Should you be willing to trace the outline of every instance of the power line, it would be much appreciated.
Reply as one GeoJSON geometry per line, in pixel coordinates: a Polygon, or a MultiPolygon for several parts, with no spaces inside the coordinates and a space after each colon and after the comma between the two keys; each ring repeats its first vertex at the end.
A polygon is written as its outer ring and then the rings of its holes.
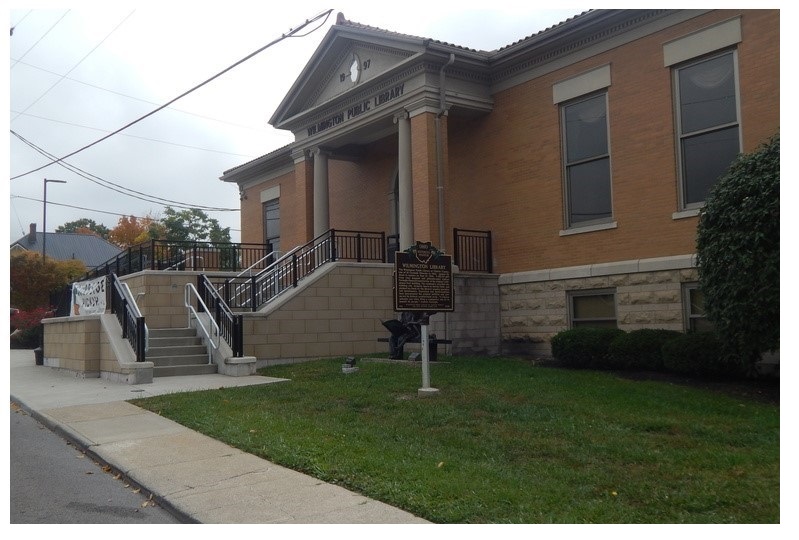
{"type": "MultiPolygon", "coordinates": [[[[122,136],[164,144],[186,148],[234,156],[248,158],[252,158],[256,156],[222,151],[177,143],[134,135],[123,133],[122,136]]],[[[108,133],[110,131],[102,129],[70,122],[63,121],[27,113],[18,113],[20,115],[52,122],[91,130],[104,132],[108,133]]],[[[18,112],[13,110],[11,112],[13,113],[18,112]]]]}
{"type": "MultiPolygon", "coordinates": [[[[235,208],[230,208],[210,207],[202,205],[192,205],[178,201],[175,201],[137,191],[120,185],[87,172],[62,160],[57,160],[52,163],[57,163],[68,170],[96,184],[121,194],[147,202],[178,207],[186,209],[196,208],[211,211],[238,211],[241,209],[235,208]]],[[[11,130],[12,134],[24,143],[49,159],[56,159],[53,155],[11,130]]]]}
{"type": "MultiPolygon", "coordinates": [[[[107,88],[70,77],[64,75],[63,78],[72,82],[133,100],[151,105],[157,106],[158,103],[133,96],[107,88]]],[[[262,129],[262,127],[240,124],[233,122],[191,112],[186,110],[169,107],[170,110],[199,118],[250,130],[256,131],[262,129]]],[[[27,67],[53,75],[61,77],[62,74],[22,61],[16,61],[27,67]]],[[[16,114],[16,111],[11,112],[16,114]]]]}
{"type": "Polygon", "coordinates": [[[17,23],[12,25],[10,31],[10,35],[13,36],[14,29],[25,20],[25,18],[33,12],[33,10],[29,10],[17,23]]]}
{"type": "Polygon", "coordinates": [[[26,112],[37,103],[56,86],[70,73],[75,69],[98,48],[115,32],[119,29],[135,11],[135,10],[130,13],[121,21],[94,47],[60,78],[54,83],[34,101],[27,106],[23,111],[11,120],[12,123],[21,114],[26,112]]]}
{"type": "MultiPolygon", "coordinates": [[[[149,216],[142,217],[140,216],[134,216],[129,213],[119,213],[71,205],[63,203],[59,203],[48,200],[48,205],[52,205],[99,213],[123,217],[133,217],[139,220],[152,218],[149,216]]],[[[11,199],[22,199],[37,202],[43,202],[42,199],[11,194],[11,199]]],[[[240,229],[230,228],[230,230],[240,232],[240,229]]],[[[23,235],[25,233],[20,221],[20,226],[23,235]]]]}
{"type": "MultiPolygon", "coordinates": [[[[71,10],[67,10],[38,40],[30,47],[23,54],[20,58],[21,59],[23,58],[45,38],[61,21],[71,10]]],[[[20,22],[26,18],[30,13],[30,10],[23,18],[20,22]]],[[[11,28],[11,33],[13,37],[13,30],[18,24],[11,28]]],[[[16,63],[11,65],[10,69],[13,69],[16,63]]]]}
{"type": "MultiPolygon", "coordinates": [[[[290,29],[288,33],[282,35],[276,39],[231,65],[220,72],[148,113],[99,139],[47,164],[22,174],[11,177],[11,180],[36,172],[47,167],[77,154],[119,133],[141,121],[151,116],[175,102],[209,83],[270,47],[279,42],[287,38],[295,36],[299,31],[317,20],[324,19],[314,31],[323,25],[332,11],[332,9],[323,12],[311,19],[307,20],[295,29],[290,29]]],[[[307,35],[311,32],[302,35],[307,35]]]]}

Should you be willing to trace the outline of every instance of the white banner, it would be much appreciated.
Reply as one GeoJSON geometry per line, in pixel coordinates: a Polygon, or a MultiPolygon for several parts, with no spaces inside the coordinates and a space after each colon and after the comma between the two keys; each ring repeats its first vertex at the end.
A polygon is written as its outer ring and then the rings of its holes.
{"type": "Polygon", "coordinates": [[[70,316],[102,314],[106,311],[106,277],[97,278],[97,279],[74,283],[72,287],[72,306],[70,316]]]}

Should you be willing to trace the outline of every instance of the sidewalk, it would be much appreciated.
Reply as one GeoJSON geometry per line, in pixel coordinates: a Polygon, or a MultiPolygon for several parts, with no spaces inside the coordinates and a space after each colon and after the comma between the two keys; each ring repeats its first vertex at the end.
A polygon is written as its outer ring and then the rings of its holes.
{"type": "Polygon", "coordinates": [[[32,350],[10,350],[10,398],[49,428],[67,438],[101,462],[106,463],[147,492],[162,506],[187,522],[223,524],[249,523],[300,524],[394,524],[427,522],[404,511],[280,466],[233,448],[153,413],[129,404],[127,400],[171,393],[228,387],[279,383],[285,380],[259,376],[233,377],[214,375],[156,378],[152,384],[140,385],[119,384],[96,378],[84,379],[44,366],[36,366],[32,350]]]}

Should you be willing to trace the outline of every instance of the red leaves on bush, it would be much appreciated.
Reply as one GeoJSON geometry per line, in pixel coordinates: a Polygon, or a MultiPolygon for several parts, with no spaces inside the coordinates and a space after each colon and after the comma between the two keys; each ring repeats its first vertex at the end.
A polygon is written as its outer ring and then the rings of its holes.
{"type": "Polygon", "coordinates": [[[35,327],[41,324],[42,319],[52,317],[54,314],[54,309],[49,307],[44,309],[43,307],[25,311],[22,309],[11,315],[11,324],[13,327],[22,331],[35,327]]]}

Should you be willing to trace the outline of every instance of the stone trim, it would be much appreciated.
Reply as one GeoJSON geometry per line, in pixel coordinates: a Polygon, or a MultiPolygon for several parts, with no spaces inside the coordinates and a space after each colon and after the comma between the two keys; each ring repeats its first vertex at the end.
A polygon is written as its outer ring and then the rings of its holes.
{"type": "Polygon", "coordinates": [[[606,276],[618,274],[629,274],[643,272],[676,270],[696,268],[696,254],[684,255],[603,263],[548,269],[502,274],[499,278],[499,286],[515,284],[551,281],[555,280],[606,276]]]}

